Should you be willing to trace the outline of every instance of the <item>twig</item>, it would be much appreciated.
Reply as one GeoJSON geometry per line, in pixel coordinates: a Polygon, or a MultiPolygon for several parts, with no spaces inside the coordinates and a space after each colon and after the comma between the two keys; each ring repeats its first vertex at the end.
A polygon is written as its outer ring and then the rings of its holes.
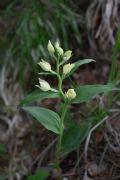
{"type": "Polygon", "coordinates": [[[120,175],[119,175],[115,177],[114,176],[113,180],[118,179],[120,179],[120,175]]]}
{"type": "MultiPolygon", "coordinates": [[[[57,138],[51,142],[43,151],[39,154],[35,160],[34,159],[33,165],[38,161],[39,161],[40,158],[46,154],[49,150],[55,143],[57,139],[57,138]]],[[[40,160],[39,165],[43,159],[42,157],[42,160],[40,160]]]]}
{"type": "Polygon", "coordinates": [[[91,129],[88,135],[85,145],[84,154],[85,161],[87,164],[87,157],[88,147],[91,135],[93,131],[97,128],[99,127],[97,126],[99,126],[108,119],[108,116],[107,116],[104,118],[91,129]]]}

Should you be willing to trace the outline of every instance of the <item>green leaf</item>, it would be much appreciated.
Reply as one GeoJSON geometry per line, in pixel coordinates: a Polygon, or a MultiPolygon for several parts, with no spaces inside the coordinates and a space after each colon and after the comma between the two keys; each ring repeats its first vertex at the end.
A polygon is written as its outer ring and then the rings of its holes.
{"type": "Polygon", "coordinates": [[[39,90],[37,90],[35,91],[30,94],[24,99],[20,102],[20,106],[21,106],[25,105],[34,101],[38,101],[48,98],[58,98],[59,97],[59,93],[51,91],[47,91],[47,92],[39,90]]]}
{"type": "Polygon", "coordinates": [[[5,153],[7,152],[6,147],[4,144],[0,144],[0,154],[5,153]]]}
{"type": "Polygon", "coordinates": [[[115,45],[113,49],[115,54],[120,52],[120,26],[117,31],[116,38],[116,40],[115,45]]]}
{"type": "Polygon", "coordinates": [[[95,62],[95,60],[91,59],[83,59],[85,60],[80,60],[74,63],[75,64],[74,68],[69,72],[71,73],[69,73],[64,77],[67,77],[74,73],[74,71],[76,71],[80,66],[91,62],[95,62]]]}
{"type": "Polygon", "coordinates": [[[71,126],[64,132],[62,144],[62,152],[63,154],[68,153],[78,148],[79,148],[80,144],[84,141],[87,136],[89,131],[91,127],[91,123],[87,122],[83,122],[85,123],[76,124],[75,123],[73,127],[73,125],[71,126]]]}
{"type": "Polygon", "coordinates": [[[49,172],[46,170],[42,169],[42,170],[35,171],[37,172],[33,175],[29,175],[27,178],[27,180],[43,180],[47,179],[48,175],[49,177],[49,172]]]}
{"type": "Polygon", "coordinates": [[[109,84],[105,85],[88,85],[80,86],[75,89],[77,96],[74,100],[73,103],[81,103],[89,101],[92,97],[100,93],[105,93],[110,91],[119,90],[120,90],[119,88],[117,88],[112,84],[109,84]]]}
{"type": "Polygon", "coordinates": [[[45,108],[37,107],[23,107],[21,108],[28,112],[39,122],[47,129],[57,134],[61,133],[60,132],[60,118],[58,114],[51,110],[45,108]]]}
{"type": "Polygon", "coordinates": [[[4,176],[0,175],[0,180],[6,180],[7,176],[4,176]]]}

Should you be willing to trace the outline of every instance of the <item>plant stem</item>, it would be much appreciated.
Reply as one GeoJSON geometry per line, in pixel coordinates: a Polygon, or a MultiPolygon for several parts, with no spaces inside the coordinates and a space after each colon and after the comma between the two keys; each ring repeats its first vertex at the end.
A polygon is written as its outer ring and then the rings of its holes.
{"type": "Polygon", "coordinates": [[[58,87],[59,91],[65,101],[65,96],[62,90],[62,79],[60,75],[59,64],[59,60],[58,58],[56,69],[58,81],[58,87]]]}
{"type": "Polygon", "coordinates": [[[110,71],[108,83],[112,83],[115,79],[116,68],[117,64],[116,66],[117,57],[117,53],[113,53],[112,59],[112,63],[110,71]]]}
{"type": "Polygon", "coordinates": [[[61,116],[60,127],[60,135],[59,133],[56,149],[56,166],[59,170],[59,167],[60,163],[59,163],[61,152],[61,148],[62,140],[64,129],[64,121],[67,109],[68,103],[66,100],[65,95],[62,89],[62,82],[63,80],[60,74],[59,65],[59,60],[61,59],[58,59],[56,69],[58,81],[58,88],[61,95],[64,101],[64,106],[62,110],[61,116]]]}
{"type": "Polygon", "coordinates": [[[120,51],[120,28],[118,28],[116,36],[116,41],[113,49],[112,62],[111,68],[110,71],[109,78],[108,82],[111,83],[115,81],[116,67],[117,67],[116,63],[117,61],[117,57],[120,51]]]}
{"type": "Polygon", "coordinates": [[[64,129],[64,121],[68,106],[68,104],[66,101],[64,104],[63,110],[61,116],[60,129],[60,133],[58,137],[58,140],[56,150],[56,167],[59,168],[59,164],[61,163],[59,163],[61,152],[61,148],[62,140],[64,129]]]}
{"type": "Polygon", "coordinates": [[[58,81],[59,79],[58,87],[59,91],[65,101],[65,96],[62,90],[62,80],[59,74],[58,76],[58,81]]]}
{"type": "MultiPolygon", "coordinates": [[[[109,76],[108,83],[113,83],[115,80],[116,67],[117,67],[116,63],[117,59],[117,52],[114,52],[112,56],[112,63],[109,76]]],[[[108,103],[109,107],[111,107],[113,102],[113,94],[114,93],[110,92],[108,94],[108,103]]]]}

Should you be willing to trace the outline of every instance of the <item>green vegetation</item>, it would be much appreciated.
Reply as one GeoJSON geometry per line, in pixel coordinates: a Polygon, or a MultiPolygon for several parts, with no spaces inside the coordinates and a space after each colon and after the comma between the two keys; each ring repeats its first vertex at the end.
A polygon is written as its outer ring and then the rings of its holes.
{"type": "MultiPolygon", "coordinates": [[[[119,146],[119,133],[113,126],[117,121],[119,115],[120,97],[120,72],[119,68],[120,36],[120,28],[116,31],[118,25],[114,22],[114,18],[111,18],[114,24],[113,29],[113,35],[116,40],[112,52],[110,63],[106,59],[109,53],[109,48],[104,60],[104,55],[97,57],[93,61],[94,47],[98,52],[98,56],[102,51],[102,42],[106,39],[103,49],[107,49],[106,44],[110,47],[110,43],[106,38],[108,35],[103,26],[103,31],[101,22],[102,11],[98,11],[98,14],[93,16],[94,8],[96,9],[97,0],[95,6],[90,6],[90,16],[97,17],[95,20],[95,27],[92,27],[91,21],[86,22],[84,17],[87,6],[81,3],[67,0],[31,0],[26,0],[22,1],[16,0],[5,0],[3,8],[0,2],[0,23],[1,27],[0,32],[0,53],[1,57],[0,64],[0,121],[0,180],[8,178],[15,178],[31,180],[43,180],[52,177],[63,178],[64,173],[69,174],[74,174],[75,170],[79,171],[75,175],[75,180],[80,174],[80,170],[85,168],[77,168],[83,164],[92,160],[96,160],[100,164],[105,159],[109,166],[110,155],[106,153],[110,147],[114,147],[111,154],[114,154],[114,149],[119,146]],[[80,20],[81,12],[79,17],[78,13],[80,3],[84,22],[83,30],[80,20]],[[96,140],[100,141],[100,148],[96,154],[92,154],[96,148],[96,140]],[[108,135],[108,140],[105,139],[103,131],[108,135]],[[75,57],[71,52],[75,50],[75,57]],[[67,164],[64,171],[64,163],[67,164]],[[45,47],[48,42],[48,49],[45,47]],[[76,3],[76,8],[72,5],[76,3]],[[103,62],[99,60],[103,57],[103,62]],[[87,27],[90,28],[87,33],[87,27]],[[89,45],[88,41],[90,41],[91,47],[89,45]],[[67,62],[71,59],[70,63],[67,62]],[[111,119],[116,121],[112,122],[111,119]],[[91,8],[93,7],[93,13],[91,8]],[[88,151],[89,146],[90,152],[88,151]]],[[[117,173],[117,165],[114,169],[114,164],[118,164],[113,162],[113,174],[117,173]]],[[[114,179],[118,176],[114,177],[106,177],[114,179]]],[[[120,125],[116,125],[118,129],[120,125]]],[[[81,174],[83,175],[83,169],[81,174]]]]}
{"type": "MultiPolygon", "coordinates": [[[[5,10],[1,12],[3,19],[8,21],[9,19],[13,18],[12,25],[8,24],[6,29],[8,29],[4,37],[6,41],[7,51],[3,51],[3,56],[6,60],[8,65],[14,62],[18,69],[18,76],[22,84],[24,84],[24,77],[27,72],[32,70],[32,77],[36,76],[37,68],[36,64],[41,57],[46,58],[48,57],[48,53],[44,48],[49,39],[57,40],[61,40],[63,47],[67,49],[70,42],[70,36],[71,32],[76,42],[79,44],[81,43],[81,39],[80,34],[77,23],[76,14],[72,10],[70,4],[68,0],[63,1],[58,1],[54,0],[50,2],[48,1],[35,1],[37,0],[30,1],[26,0],[21,2],[17,1],[13,1],[5,10]],[[4,56],[6,52],[6,57],[4,56]]],[[[1,47],[3,44],[1,39],[1,41],[1,47]]]]}
{"type": "MultiPolygon", "coordinates": [[[[41,60],[38,64],[41,67],[42,73],[46,75],[46,71],[47,73],[56,77],[58,82],[57,89],[56,87],[52,88],[50,84],[46,81],[42,79],[39,78],[39,85],[35,85],[42,90],[37,93],[38,94],[33,93],[21,102],[22,106],[23,104],[23,109],[28,112],[47,129],[57,134],[58,134],[58,138],[56,148],[56,154],[55,167],[59,169],[60,167],[60,159],[62,154],[60,153],[67,153],[79,147],[81,143],[86,137],[92,125],[92,124],[87,122],[81,123],[78,125],[75,124],[70,127],[66,132],[65,129],[65,121],[66,113],[70,105],[74,103],[81,103],[89,101],[94,95],[104,92],[105,93],[112,91],[119,90],[119,88],[116,88],[113,84],[103,85],[93,85],[81,86],[73,87],[67,90],[68,91],[64,93],[62,85],[64,80],[73,74],[76,69],[80,66],[87,63],[94,62],[94,60],[90,59],[80,60],[74,63],[68,63],[68,61],[71,57],[71,51],[69,50],[65,52],[64,51],[57,42],[53,45],[49,40],[48,47],[48,51],[51,57],[51,59],[55,58],[55,67],[52,67],[51,64],[46,61],[41,60]],[[51,91],[54,92],[54,96],[52,96],[52,98],[57,96],[61,99],[63,108],[62,109],[59,114],[46,108],[37,107],[25,106],[26,103],[37,100],[36,99],[36,97],[42,100],[43,100],[43,98],[42,94],[44,93],[44,98],[50,98],[51,96],[51,91]],[[45,95],[46,92],[46,97],[45,95]]],[[[99,114],[105,118],[106,113],[102,114],[99,114]]]]}

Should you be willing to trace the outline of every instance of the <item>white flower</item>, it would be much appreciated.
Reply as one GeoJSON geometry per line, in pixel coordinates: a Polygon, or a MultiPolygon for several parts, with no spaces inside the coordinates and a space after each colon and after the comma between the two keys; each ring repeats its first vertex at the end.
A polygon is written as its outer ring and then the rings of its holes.
{"type": "Polygon", "coordinates": [[[65,75],[69,73],[73,68],[75,66],[74,63],[70,64],[71,63],[64,65],[63,68],[63,74],[65,74],[65,75]]]}
{"type": "Polygon", "coordinates": [[[64,52],[62,48],[60,46],[58,42],[57,43],[56,41],[55,46],[57,53],[60,53],[58,54],[62,56],[64,52]]]}
{"type": "Polygon", "coordinates": [[[55,52],[55,50],[50,40],[48,42],[48,50],[51,55],[53,55],[55,52]]]}
{"type": "Polygon", "coordinates": [[[72,51],[70,50],[66,51],[63,55],[63,60],[66,61],[70,59],[72,55],[72,51]]]}
{"type": "Polygon", "coordinates": [[[51,90],[50,84],[46,81],[39,78],[39,84],[41,85],[37,85],[35,86],[39,88],[43,91],[47,91],[51,90]]]}
{"type": "Polygon", "coordinates": [[[65,97],[66,96],[68,100],[72,100],[76,97],[76,93],[74,89],[67,89],[69,90],[65,93],[65,97]]]}
{"type": "Polygon", "coordinates": [[[41,60],[38,64],[38,66],[39,64],[41,68],[45,71],[51,71],[51,65],[47,62],[42,59],[41,60]]]}

